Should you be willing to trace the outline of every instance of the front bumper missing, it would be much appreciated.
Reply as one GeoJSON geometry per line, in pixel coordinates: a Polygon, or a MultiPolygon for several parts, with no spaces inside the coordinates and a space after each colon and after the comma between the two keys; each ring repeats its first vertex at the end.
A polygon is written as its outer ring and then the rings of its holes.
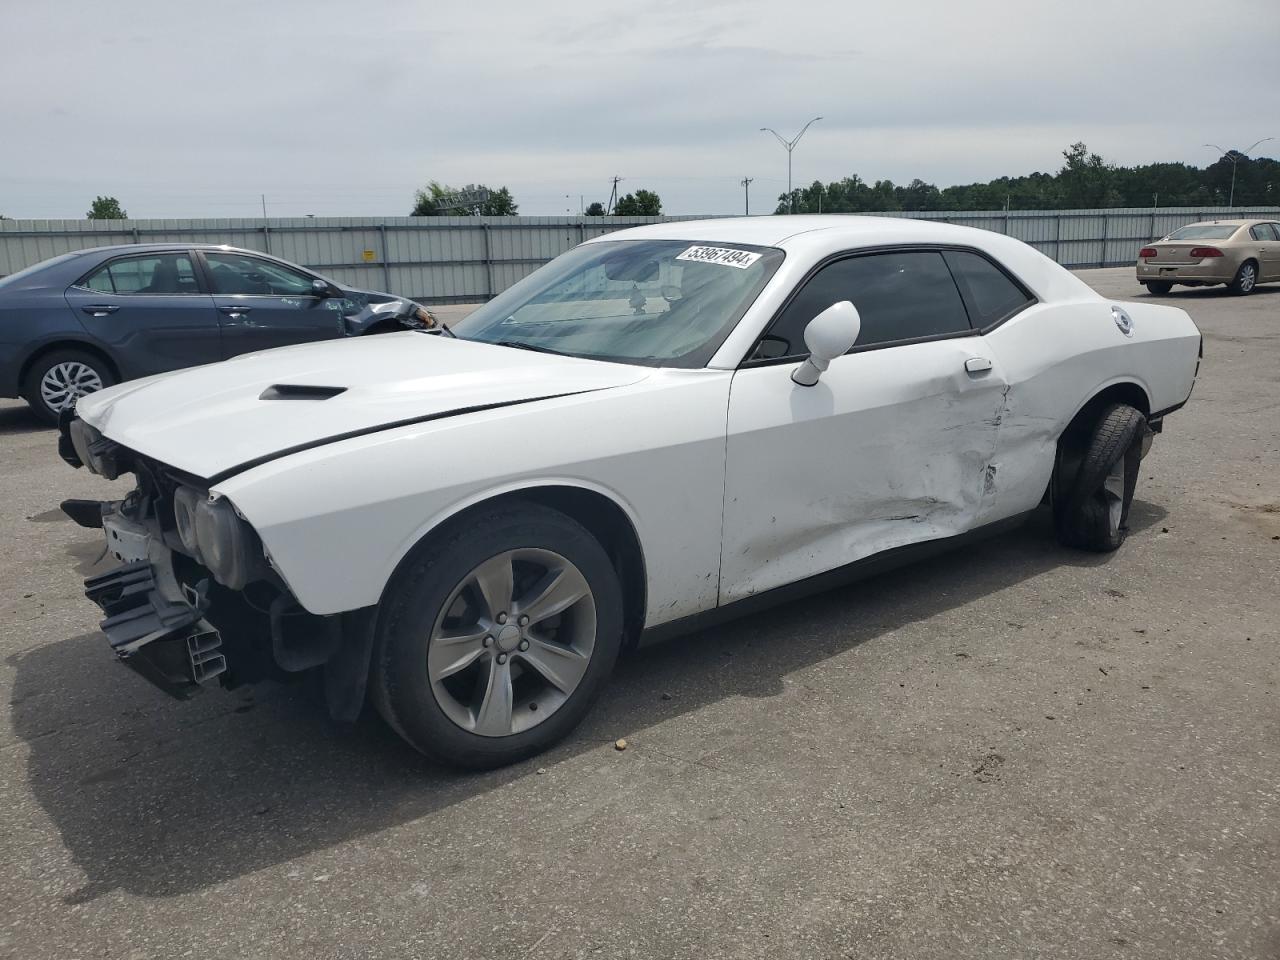
{"type": "Polygon", "coordinates": [[[207,602],[199,592],[183,590],[172,575],[149,560],[140,558],[85,581],[85,595],[99,606],[107,616],[100,625],[114,651],[125,664],[174,697],[185,700],[200,689],[202,685],[227,671],[220,633],[203,618],[207,602]]]}

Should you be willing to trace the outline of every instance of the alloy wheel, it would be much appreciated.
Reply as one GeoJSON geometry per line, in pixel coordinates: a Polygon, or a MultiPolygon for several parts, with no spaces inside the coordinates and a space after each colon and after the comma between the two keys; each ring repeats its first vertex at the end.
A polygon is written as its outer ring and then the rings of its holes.
{"type": "Polygon", "coordinates": [[[40,383],[41,400],[52,410],[58,412],[72,406],[81,397],[102,389],[103,382],[100,374],[90,366],[79,361],[70,360],[56,364],[48,369],[43,376],[40,383]]]}
{"type": "Polygon", "coordinates": [[[1111,468],[1104,480],[1101,493],[1108,513],[1108,529],[1113,535],[1119,531],[1121,526],[1124,510],[1126,456],[1121,456],[1111,468]]]}
{"type": "Polygon", "coordinates": [[[596,636],[596,608],[591,589],[581,571],[565,557],[546,549],[524,548],[502,552],[477,566],[453,589],[434,625],[427,647],[427,669],[433,695],[448,718],[466,731],[489,738],[518,734],[543,722],[563,706],[581,682],[590,664],[596,636]]]}

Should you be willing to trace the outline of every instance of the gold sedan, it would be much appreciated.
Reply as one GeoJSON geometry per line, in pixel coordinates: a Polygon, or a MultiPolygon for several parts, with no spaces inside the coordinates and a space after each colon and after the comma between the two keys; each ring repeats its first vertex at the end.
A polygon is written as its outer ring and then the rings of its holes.
{"type": "Polygon", "coordinates": [[[1135,277],[1154,295],[1166,295],[1175,284],[1198,286],[1225,284],[1232,293],[1242,295],[1250,293],[1258,283],[1280,281],[1280,223],[1267,220],[1228,220],[1194,223],[1177,229],[1161,240],[1143,247],[1138,254],[1135,277]]]}

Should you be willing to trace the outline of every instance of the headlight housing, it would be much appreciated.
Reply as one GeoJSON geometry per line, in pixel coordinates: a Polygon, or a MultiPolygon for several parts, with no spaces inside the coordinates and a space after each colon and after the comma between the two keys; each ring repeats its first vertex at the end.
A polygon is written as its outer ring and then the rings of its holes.
{"type": "Polygon", "coordinates": [[[239,590],[261,576],[263,568],[263,550],[259,539],[249,524],[240,517],[226,497],[212,497],[192,487],[182,485],[174,493],[175,524],[183,545],[192,557],[205,566],[219,583],[231,589],[239,590]]]}
{"type": "Polygon", "coordinates": [[[121,473],[129,472],[127,451],[118,444],[102,435],[100,431],[77,418],[70,421],[68,432],[73,449],[80,460],[90,471],[109,480],[116,480],[121,473]]]}

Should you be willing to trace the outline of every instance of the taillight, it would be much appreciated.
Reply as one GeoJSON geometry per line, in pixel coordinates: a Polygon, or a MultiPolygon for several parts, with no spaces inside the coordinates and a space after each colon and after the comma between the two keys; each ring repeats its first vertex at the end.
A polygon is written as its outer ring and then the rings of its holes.
{"type": "Polygon", "coordinates": [[[1191,250],[1189,255],[1193,259],[1218,258],[1223,256],[1222,251],[1216,248],[1210,247],[1196,247],[1191,250]]]}
{"type": "Polygon", "coordinates": [[[1156,258],[1158,253],[1157,249],[1153,247],[1144,247],[1139,252],[1138,257],[1141,259],[1145,259],[1156,258]]]}

